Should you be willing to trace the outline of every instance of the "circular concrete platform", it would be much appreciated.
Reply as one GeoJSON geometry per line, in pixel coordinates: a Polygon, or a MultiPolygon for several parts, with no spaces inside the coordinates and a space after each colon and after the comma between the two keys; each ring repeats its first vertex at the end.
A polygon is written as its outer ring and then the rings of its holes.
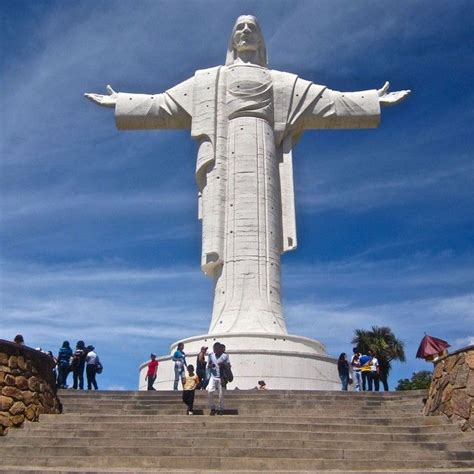
{"type": "MultiPolygon", "coordinates": [[[[290,390],[340,390],[340,382],[337,370],[337,360],[327,355],[324,345],[315,340],[299,336],[262,333],[227,333],[225,334],[211,334],[192,337],[175,342],[171,347],[170,355],[158,358],[159,364],[157,376],[154,386],[157,390],[169,390],[173,389],[174,373],[174,362],[170,359],[179,342],[183,342],[188,364],[196,365],[196,356],[202,346],[207,346],[211,353],[214,342],[219,342],[225,345],[230,358],[234,377],[234,381],[228,385],[228,389],[249,389],[257,387],[257,381],[263,379],[269,389],[290,390]]],[[[140,366],[139,383],[139,390],[146,390],[145,376],[146,372],[146,362],[140,366]]]]}

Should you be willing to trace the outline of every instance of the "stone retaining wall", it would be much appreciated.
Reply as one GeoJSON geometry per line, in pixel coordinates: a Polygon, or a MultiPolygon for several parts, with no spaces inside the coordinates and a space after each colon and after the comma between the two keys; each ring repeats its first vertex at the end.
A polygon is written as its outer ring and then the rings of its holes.
{"type": "Polygon", "coordinates": [[[474,431],[474,346],[470,346],[439,359],[436,363],[434,368],[433,377],[424,411],[425,415],[436,415],[443,414],[453,421],[459,424],[463,431],[474,431]]]}
{"type": "Polygon", "coordinates": [[[49,356],[41,352],[25,346],[20,346],[14,343],[0,339],[0,436],[5,435],[10,427],[20,427],[25,420],[36,421],[41,413],[61,413],[61,405],[56,393],[56,385],[53,373],[54,363],[49,356]]]}

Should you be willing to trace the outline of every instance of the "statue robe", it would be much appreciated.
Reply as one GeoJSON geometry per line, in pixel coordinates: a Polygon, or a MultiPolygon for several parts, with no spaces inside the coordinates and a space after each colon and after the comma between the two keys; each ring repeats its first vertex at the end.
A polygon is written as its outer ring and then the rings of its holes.
{"type": "Polygon", "coordinates": [[[301,79],[295,75],[248,64],[226,66],[197,71],[193,77],[162,94],[150,95],[119,93],[116,107],[116,125],[120,129],[190,128],[192,137],[198,141],[196,172],[199,201],[199,218],[203,221],[201,269],[214,280],[214,308],[209,333],[287,333],[281,305],[280,253],[295,249],[297,244],[293,182],[292,149],[303,131],[310,128],[365,128],[378,126],[380,115],[379,99],[376,90],[351,93],[340,93],[301,79]]]}

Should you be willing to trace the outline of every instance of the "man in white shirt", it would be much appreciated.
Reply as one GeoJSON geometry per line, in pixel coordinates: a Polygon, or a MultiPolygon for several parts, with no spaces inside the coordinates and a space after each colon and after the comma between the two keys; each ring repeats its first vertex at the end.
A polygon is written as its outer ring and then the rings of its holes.
{"type": "Polygon", "coordinates": [[[372,381],[374,386],[375,391],[379,392],[379,362],[374,351],[370,350],[369,349],[368,353],[372,358],[370,363],[371,375],[369,385],[369,389],[372,390],[372,381]]]}
{"type": "Polygon", "coordinates": [[[88,391],[92,389],[92,385],[96,391],[98,387],[96,380],[97,366],[99,362],[98,355],[94,352],[95,350],[94,346],[91,345],[86,348],[87,353],[86,360],[86,371],[88,391]]]}
{"type": "Polygon", "coordinates": [[[208,361],[208,365],[210,372],[210,379],[207,387],[208,393],[208,403],[210,410],[210,414],[211,416],[223,414],[224,406],[224,393],[221,380],[220,368],[223,363],[230,364],[230,360],[228,354],[224,352],[223,346],[217,341],[213,346],[213,351],[209,356],[208,361]],[[218,394],[218,408],[216,411],[215,396],[216,391],[218,394]]]}

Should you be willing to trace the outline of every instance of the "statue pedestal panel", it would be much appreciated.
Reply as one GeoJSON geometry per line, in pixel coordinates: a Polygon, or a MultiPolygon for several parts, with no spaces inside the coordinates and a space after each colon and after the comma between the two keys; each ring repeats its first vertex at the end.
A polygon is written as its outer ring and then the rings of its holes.
{"type": "MultiPolygon", "coordinates": [[[[154,386],[156,390],[172,390],[174,378],[174,362],[170,359],[179,342],[184,342],[187,362],[196,366],[196,356],[202,346],[207,346],[211,353],[214,342],[220,342],[226,346],[226,351],[230,357],[234,377],[234,381],[228,385],[228,390],[239,389],[251,389],[256,387],[258,380],[264,380],[269,389],[290,390],[340,390],[341,385],[337,369],[337,360],[327,355],[324,345],[315,340],[299,336],[262,333],[228,333],[224,334],[211,334],[192,337],[175,342],[171,347],[171,354],[158,358],[159,364],[157,376],[154,386]]],[[[146,364],[142,364],[140,368],[139,381],[139,390],[146,390],[147,385],[145,380],[146,364]]]]}

